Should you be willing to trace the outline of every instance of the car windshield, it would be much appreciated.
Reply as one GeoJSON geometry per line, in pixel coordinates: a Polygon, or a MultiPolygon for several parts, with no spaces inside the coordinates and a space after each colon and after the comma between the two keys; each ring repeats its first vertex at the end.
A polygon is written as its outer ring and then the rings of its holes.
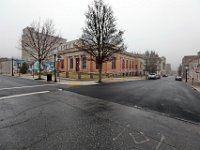
{"type": "Polygon", "coordinates": [[[200,0],[0,0],[0,150],[200,150],[200,0]]]}

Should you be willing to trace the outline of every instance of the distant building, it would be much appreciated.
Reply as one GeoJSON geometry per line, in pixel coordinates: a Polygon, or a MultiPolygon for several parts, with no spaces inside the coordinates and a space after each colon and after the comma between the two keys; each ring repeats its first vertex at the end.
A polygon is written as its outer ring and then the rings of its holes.
{"type": "Polygon", "coordinates": [[[160,75],[162,75],[166,74],[166,59],[163,55],[161,58],[160,56],[160,75]]]}
{"type": "Polygon", "coordinates": [[[9,59],[5,57],[1,57],[3,58],[0,58],[0,62],[8,61],[9,59]]]}
{"type": "Polygon", "coordinates": [[[166,74],[171,75],[172,73],[171,64],[166,64],[166,74]]]}

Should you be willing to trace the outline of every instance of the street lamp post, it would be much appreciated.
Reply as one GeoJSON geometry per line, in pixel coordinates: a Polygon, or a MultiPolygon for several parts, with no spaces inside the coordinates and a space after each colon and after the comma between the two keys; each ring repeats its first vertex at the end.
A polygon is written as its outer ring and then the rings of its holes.
{"type": "Polygon", "coordinates": [[[188,72],[188,66],[185,67],[186,73],[186,83],[187,81],[187,80],[188,76],[187,78],[188,72]]]}
{"type": "Polygon", "coordinates": [[[54,77],[54,82],[57,82],[56,71],[56,54],[54,54],[54,73],[55,79],[54,77]]]}
{"type": "Polygon", "coordinates": [[[12,64],[11,65],[12,69],[11,67],[12,71],[12,76],[14,76],[14,75],[13,62],[14,62],[13,59],[14,60],[12,56],[12,62],[11,61],[12,64]]]}

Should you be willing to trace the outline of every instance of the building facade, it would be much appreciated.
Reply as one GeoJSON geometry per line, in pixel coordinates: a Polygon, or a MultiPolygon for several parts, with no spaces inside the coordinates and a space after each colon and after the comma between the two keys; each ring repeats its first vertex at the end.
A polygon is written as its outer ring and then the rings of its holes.
{"type": "MultiPolygon", "coordinates": [[[[99,68],[97,64],[93,61],[91,61],[91,57],[87,52],[83,51],[82,51],[75,46],[78,42],[78,40],[76,40],[68,42],[64,45],[58,50],[58,54],[62,59],[59,60],[58,66],[59,70],[66,72],[80,72],[93,73],[97,73],[99,68]]],[[[123,75],[143,75],[144,73],[144,60],[142,56],[133,54],[128,52],[124,52],[122,53],[117,53],[112,56],[112,61],[110,61],[103,63],[102,73],[110,74],[123,75]]]]}
{"type": "Polygon", "coordinates": [[[166,74],[171,75],[172,73],[171,64],[166,64],[166,74]]]}
{"type": "Polygon", "coordinates": [[[188,73],[187,71],[188,75],[188,78],[191,79],[192,79],[200,81],[200,57],[196,57],[192,59],[188,62],[188,73]]]}
{"type": "Polygon", "coordinates": [[[193,61],[194,60],[198,59],[198,56],[196,55],[187,55],[189,56],[184,56],[182,59],[182,75],[185,79],[186,75],[186,68],[187,66],[190,70],[191,68],[191,66],[190,66],[193,61]]]}
{"type": "Polygon", "coordinates": [[[163,55],[161,58],[160,56],[160,66],[159,64],[160,68],[160,73],[158,74],[162,75],[166,74],[166,59],[163,55]]]}

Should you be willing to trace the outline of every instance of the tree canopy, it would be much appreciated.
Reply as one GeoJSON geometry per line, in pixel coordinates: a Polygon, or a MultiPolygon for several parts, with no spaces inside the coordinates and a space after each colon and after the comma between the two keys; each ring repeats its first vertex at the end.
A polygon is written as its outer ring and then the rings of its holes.
{"type": "Polygon", "coordinates": [[[113,54],[124,51],[126,47],[125,48],[123,37],[124,31],[118,30],[117,31],[116,22],[112,8],[107,4],[105,4],[103,0],[95,0],[91,6],[88,6],[88,10],[85,15],[86,19],[86,25],[83,29],[83,32],[81,40],[81,49],[85,51],[91,55],[91,60],[96,62],[99,66],[99,82],[101,82],[101,78],[102,66],[103,63],[112,59],[113,54]]]}

